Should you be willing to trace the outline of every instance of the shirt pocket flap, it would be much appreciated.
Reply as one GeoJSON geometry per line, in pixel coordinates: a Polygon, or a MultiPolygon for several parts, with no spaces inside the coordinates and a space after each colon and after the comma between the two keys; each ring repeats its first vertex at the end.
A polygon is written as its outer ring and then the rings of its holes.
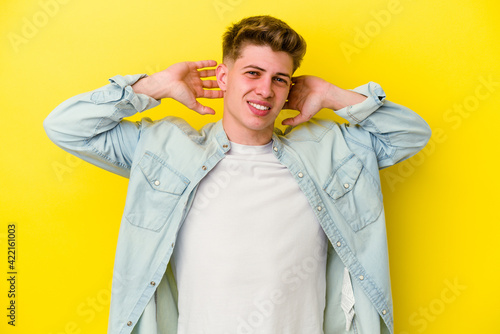
{"type": "Polygon", "coordinates": [[[360,160],[353,154],[346,158],[340,167],[335,170],[323,188],[328,195],[332,198],[334,204],[345,219],[355,232],[376,221],[382,211],[383,207],[382,199],[380,189],[376,182],[366,170],[360,160]]]}
{"type": "Polygon", "coordinates": [[[138,164],[151,187],[156,190],[177,195],[181,195],[190,183],[188,179],[178,173],[173,169],[163,162],[157,157],[147,152],[146,152],[138,164]]]}
{"type": "Polygon", "coordinates": [[[90,100],[96,104],[102,104],[110,102],[118,101],[122,96],[122,94],[123,94],[121,90],[97,90],[91,94],[90,100]]]}
{"type": "Polygon", "coordinates": [[[335,200],[343,196],[351,191],[356,183],[363,167],[362,163],[358,159],[351,155],[348,160],[344,164],[340,166],[327,183],[324,189],[331,197],[335,200]]]}

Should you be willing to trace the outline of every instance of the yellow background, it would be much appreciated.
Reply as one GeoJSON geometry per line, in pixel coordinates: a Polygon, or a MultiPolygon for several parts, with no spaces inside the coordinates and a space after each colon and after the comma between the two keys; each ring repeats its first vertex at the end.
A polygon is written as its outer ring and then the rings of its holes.
{"type": "MultiPolygon", "coordinates": [[[[353,88],[371,80],[380,83],[391,100],[416,110],[433,128],[434,134],[428,147],[414,158],[382,172],[387,219],[396,334],[430,333],[500,333],[498,318],[500,313],[499,262],[499,201],[498,154],[500,85],[499,6],[497,1],[363,0],[283,1],[258,0],[158,1],[37,0],[13,1],[2,0],[0,7],[0,90],[1,94],[0,169],[0,333],[104,333],[107,328],[110,283],[118,231],[128,181],[72,157],[49,141],[42,127],[43,120],[52,109],[69,97],[107,84],[107,79],[117,74],[154,73],[177,61],[221,58],[221,35],[229,24],[249,15],[269,14],[282,18],[306,38],[309,48],[303,64],[297,73],[318,75],[344,88],[353,88]],[[17,327],[7,326],[7,224],[17,223],[17,327]],[[453,292],[447,284],[459,284],[461,288],[453,292]]],[[[173,102],[165,101],[161,106],[142,115],[156,119],[168,115],[183,116],[196,127],[221,118],[221,101],[206,102],[218,110],[217,116],[201,116],[173,102]]]]}

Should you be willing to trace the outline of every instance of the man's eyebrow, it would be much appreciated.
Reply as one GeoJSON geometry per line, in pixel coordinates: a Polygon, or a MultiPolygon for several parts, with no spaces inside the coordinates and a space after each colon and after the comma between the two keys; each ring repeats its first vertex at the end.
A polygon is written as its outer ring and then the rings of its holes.
{"type": "MultiPolygon", "coordinates": [[[[263,72],[267,72],[266,70],[258,66],[254,65],[248,65],[244,67],[242,69],[251,68],[257,69],[263,72]]],[[[290,79],[291,79],[291,77],[290,75],[285,73],[278,72],[275,74],[286,77],[290,79]]]]}

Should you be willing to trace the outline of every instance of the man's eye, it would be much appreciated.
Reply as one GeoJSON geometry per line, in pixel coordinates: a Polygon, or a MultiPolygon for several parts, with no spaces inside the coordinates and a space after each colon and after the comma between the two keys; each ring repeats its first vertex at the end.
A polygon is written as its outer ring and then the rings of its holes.
{"type": "Polygon", "coordinates": [[[255,71],[248,71],[247,73],[251,75],[257,75],[259,74],[255,71]]]}
{"type": "Polygon", "coordinates": [[[287,81],[285,79],[278,77],[276,78],[275,79],[275,80],[281,83],[287,83],[287,81]]]}

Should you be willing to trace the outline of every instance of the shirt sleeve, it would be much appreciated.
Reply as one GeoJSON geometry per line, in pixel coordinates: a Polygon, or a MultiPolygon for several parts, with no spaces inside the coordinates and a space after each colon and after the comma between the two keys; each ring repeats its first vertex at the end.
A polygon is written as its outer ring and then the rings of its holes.
{"type": "Polygon", "coordinates": [[[349,124],[343,124],[341,128],[346,139],[358,145],[374,151],[376,155],[380,169],[388,167],[409,158],[425,147],[431,135],[431,130],[429,126],[418,114],[406,107],[387,100],[385,92],[377,83],[370,82],[353,90],[368,97],[363,102],[335,111],[338,115],[347,120],[349,124]]]}
{"type": "Polygon", "coordinates": [[[43,125],[48,136],[54,143],[70,153],[97,166],[125,177],[129,176],[133,156],[141,131],[141,122],[133,122],[122,119],[159,105],[161,102],[143,94],[136,94],[130,86],[147,74],[137,74],[139,75],[115,76],[109,80],[110,84],[95,90],[75,96],[65,101],[55,108],[44,121],[43,125]]]}

